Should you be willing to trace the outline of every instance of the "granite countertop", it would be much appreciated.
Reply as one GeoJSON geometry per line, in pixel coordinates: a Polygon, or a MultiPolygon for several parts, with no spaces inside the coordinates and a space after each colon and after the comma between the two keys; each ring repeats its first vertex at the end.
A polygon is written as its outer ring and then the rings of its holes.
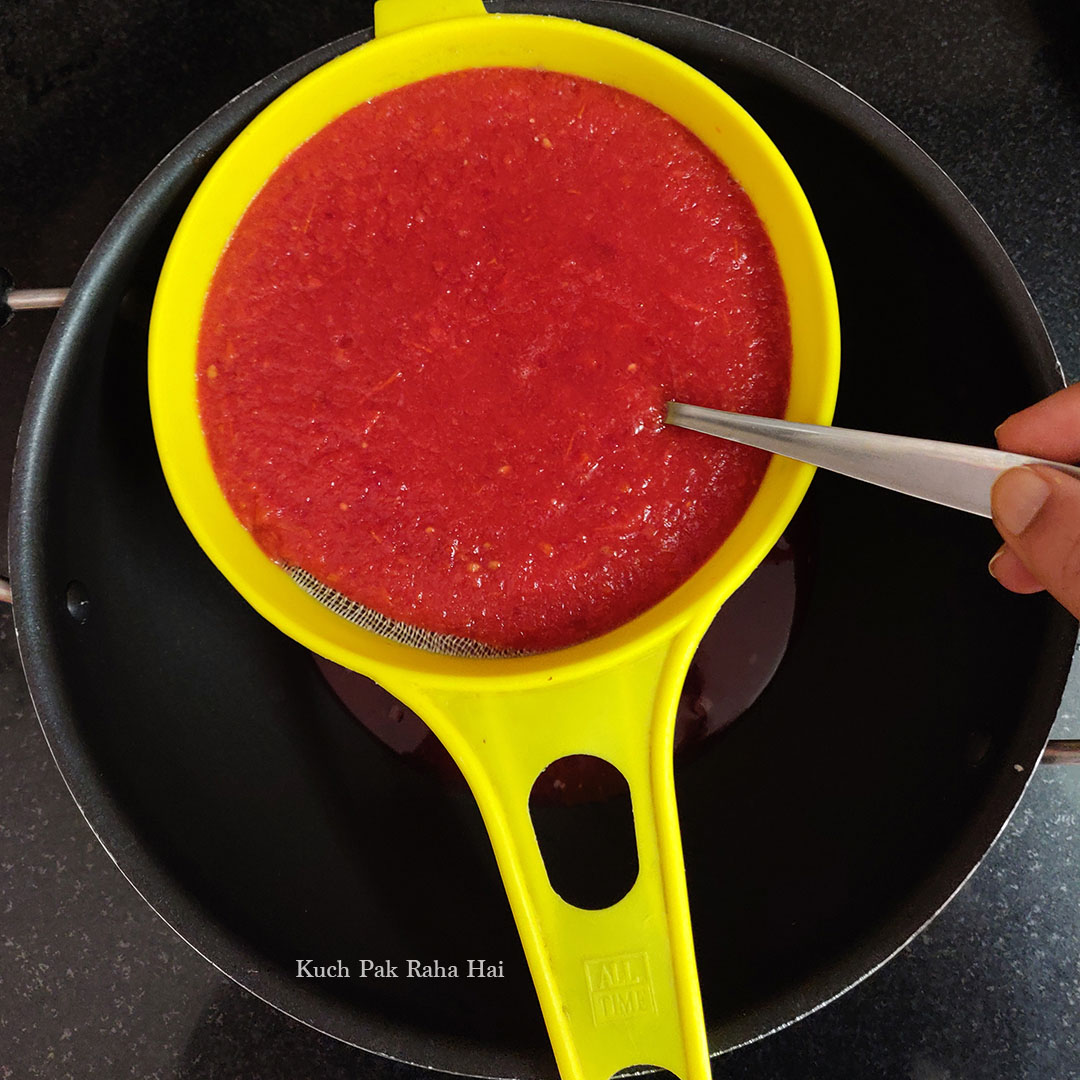
{"type": "MultiPolygon", "coordinates": [[[[9,607],[0,608],[0,911],[0,1077],[418,1077],[420,1072],[373,1058],[293,1022],[237,988],[176,937],[140,900],[90,833],[55,767],[37,723],[19,664],[9,607]]],[[[1012,257],[1041,312],[1069,378],[1080,377],[1080,70],[1080,10],[1065,0],[977,0],[953,6],[930,0],[895,5],[884,0],[665,0],[664,6],[719,22],[786,50],[842,82],[898,124],[939,162],[980,211],[1012,257]]],[[[340,2],[296,6],[268,0],[238,0],[227,5],[181,5],[160,0],[67,5],[49,0],[11,0],[0,15],[0,259],[24,286],[65,285],[124,197],[175,143],[217,106],[261,76],[313,47],[370,23],[370,5],[340,2]]],[[[920,1080],[1080,1077],[1080,769],[1043,766],[998,843],[946,911],[896,959],[835,1003],[795,1026],[716,1061],[715,1077],[900,1077],[920,1080]]],[[[8,392],[0,398],[0,465],[10,472],[19,414],[50,314],[17,316],[0,340],[8,392]]],[[[1054,734],[1080,737],[1080,678],[1074,670],[1054,734]]]]}

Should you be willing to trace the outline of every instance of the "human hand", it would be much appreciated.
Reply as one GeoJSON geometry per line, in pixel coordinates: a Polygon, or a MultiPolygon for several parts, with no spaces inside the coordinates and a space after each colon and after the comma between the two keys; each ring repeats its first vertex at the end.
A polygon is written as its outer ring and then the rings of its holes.
{"type": "MultiPolygon", "coordinates": [[[[1080,481],[1050,466],[1026,466],[1008,470],[994,483],[991,499],[994,523],[1005,542],[990,562],[989,571],[1005,588],[1018,593],[1032,593],[1047,590],[1074,615],[1080,618],[1080,481]]],[[[1080,384],[1069,387],[1007,418],[995,433],[1000,449],[1063,462],[1080,461],[1080,384]]]]}

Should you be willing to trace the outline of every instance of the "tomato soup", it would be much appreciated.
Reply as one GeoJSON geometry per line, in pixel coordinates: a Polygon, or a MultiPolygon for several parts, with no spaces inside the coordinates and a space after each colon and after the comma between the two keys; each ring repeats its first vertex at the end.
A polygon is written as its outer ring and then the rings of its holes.
{"type": "Polygon", "coordinates": [[[581,78],[536,70],[492,68],[457,72],[412,84],[354,108],[323,129],[285,160],[247,209],[218,265],[203,311],[197,375],[201,419],[217,478],[237,516],[272,560],[306,570],[349,597],[399,621],[506,649],[541,650],[566,646],[608,631],[650,607],[695,573],[734,528],[761,481],[768,455],[662,424],[667,399],[777,417],[787,404],[791,355],[788,308],[772,245],[750,201],[723,165],[697,138],[660,110],[633,95],[581,78]]]}

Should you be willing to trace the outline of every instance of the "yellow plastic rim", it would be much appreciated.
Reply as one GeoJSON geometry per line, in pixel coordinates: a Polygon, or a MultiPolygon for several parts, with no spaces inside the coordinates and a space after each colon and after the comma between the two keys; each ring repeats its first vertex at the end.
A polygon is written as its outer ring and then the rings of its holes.
{"type": "Polygon", "coordinates": [[[246,600],[282,631],[319,654],[386,684],[400,685],[403,674],[415,685],[492,691],[518,689],[581,677],[626,661],[690,628],[703,632],[719,608],[770,550],[797,509],[813,474],[813,467],[774,457],[750,507],[728,539],[692,578],[644,614],[607,634],[571,648],[516,659],[476,660],[440,656],[402,645],[356,627],[306,594],[262,552],[234,515],[218,485],[200,427],[195,370],[203,304],[220,255],[248,205],[283,158],[343,112],[382,93],[430,76],[467,68],[501,66],[540,68],[593,79],[641,96],[684,124],[722,159],[751,198],[773,242],[789,303],[794,358],[786,418],[824,425],[832,420],[839,373],[839,323],[835,291],[827,255],[807,200],[783,157],[753,119],[719,87],[671,55],[620,33],[555,17],[485,14],[478,0],[413,0],[406,22],[382,0],[376,11],[378,37],[326,64],[291,87],[254,119],[221,156],[193,198],[174,237],[157,288],[149,335],[149,394],[155,437],[167,483],[186,524],[209,557],[246,600]]]}

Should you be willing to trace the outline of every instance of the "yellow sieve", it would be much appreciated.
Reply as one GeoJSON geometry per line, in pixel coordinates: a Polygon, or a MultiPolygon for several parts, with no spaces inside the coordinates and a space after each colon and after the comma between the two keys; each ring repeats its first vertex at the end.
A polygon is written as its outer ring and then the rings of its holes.
{"type": "Polygon", "coordinates": [[[806,491],[814,469],[789,459],[773,458],[753,502],[729,538],[689,581],[641,616],[601,637],[552,653],[497,659],[460,658],[412,648],[349,622],[302,589],[263,553],[235,516],[218,486],[200,426],[195,372],[202,307],[220,254],[251,200],[286,155],[343,112],[377,95],[429,76],[467,68],[509,66],[540,68],[589,78],[643,97],[686,126],[722,159],[754,203],[775,248],[789,303],[794,354],[787,419],[820,424],[831,421],[839,371],[839,329],[835,292],[825,251],[806,199],[779,152],[752,119],[719,88],[671,55],[622,34],[557,17],[487,14],[479,0],[377,0],[375,39],[324,65],[289,89],[258,115],[221,156],[190,203],[169,250],[155,297],[149,339],[149,392],[155,435],[164,473],[178,508],[199,544],[236,589],[273,624],[311,650],[372,678],[423,717],[457,762],[482,812],[531,971],[559,1069],[565,1080],[606,1080],[622,1068],[639,1065],[663,1067],[685,1080],[708,1080],[710,1069],[695,963],[673,780],[672,751],[676,703],[695,648],[717,611],[776,542],[806,491]],[[556,759],[578,754],[600,757],[622,772],[630,790],[639,872],[627,895],[607,909],[586,911],[562,900],[549,882],[530,816],[529,796],[536,778],[556,759]]]}

